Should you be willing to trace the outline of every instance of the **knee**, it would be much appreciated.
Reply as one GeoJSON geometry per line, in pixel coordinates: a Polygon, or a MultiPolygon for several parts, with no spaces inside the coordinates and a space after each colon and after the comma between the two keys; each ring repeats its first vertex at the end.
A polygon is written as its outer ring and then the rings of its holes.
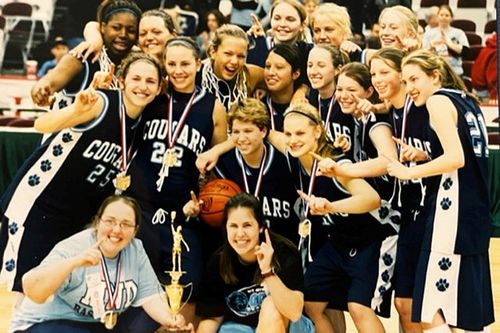
{"type": "Polygon", "coordinates": [[[348,305],[349,314],[350,314],[354,322],[361,322],[365,321],[366,318],[371,316],[373,314],[373,310],[371,308],[361,304],[357,303],[350,302],[348,305]]]}
{"type": "Polygon", "coordinates": [[[308,317],[312,319],[314,322],[317,318],[322,317],[324,312],[326,308],[326,303],[314,302],[307,302],[307,300],[304,304],[304,309],[308,317]]]}
{"type": "Polygon", "coordinates": [[[395,306],[398,313],[401,317],[406,317],[411,315],[411,300],[409,299],[399,298],[395,298],[394,303],[395,306]]]}
{"type": "Polygon", "coordinates": [[[275,305],[271,297],[267,297],[263,300],[259,314],[259,319],[258,328],[265,328],[262,332],[271,331],[281,331],[277,327],[285,329],[288,325],[288,321],[279,311],[275,305]]]}

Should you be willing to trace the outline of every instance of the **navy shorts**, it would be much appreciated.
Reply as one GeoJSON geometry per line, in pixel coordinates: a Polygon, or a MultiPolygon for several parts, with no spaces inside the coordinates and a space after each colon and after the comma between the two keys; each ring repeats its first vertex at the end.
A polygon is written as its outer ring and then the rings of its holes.
{"type": "MultiPolygon", "coordinates": [[[[171,230],[170,219],[166,219],[163,224],[159,223],[153,224],[152,221],[153,213],[144,210],[142,215],[143,219],[137,237],[142,240],[144,247],[161,284],[166,284],[170,283],[170,276],[166,272],[172,270],[172,251],[173,239],[171,230]]],[[[186,223],[183,218],[178,217],[176,220],[176,225],[182,225],[182,235],[189,248],[189,252],[182,243],[181,262],[181,267],[186,273],[181,276],[180,283],[186,286],[187,290],[182,298],[186,301],[190,294],[189,302],[195,302],[199,293],[200,284],[203,272],[203,253],[199,228],[199,221],[194,220],[186,223]],[[192,284],[192,292],[190,289],[189,284],[192,284]]]]}
{"type": "Polygon", "coordinates": [[[412,320],[416,322],[431,322],[434,315],[437,311],[441,310],[447,325],[470,331],[481,331],[494,321],[493,303],[489,262],[488,254],[467,255],[451,254],[428,251],[423,250],[417,268],[412,313],[412,320]]]}
{"type": "MultiPolygon", "coordinates": [[[[331,242],[326,242],[316,255],[313,262],[308,267],[304,277],[305,283],[304,295],[305,301],[320,302],[328,302],[330,308],[346,311],[348,302],[361,304],[371,308],[378,308],[381,315],[385,317],[390,316],[390,290],[378,285],[380,273],[386,280],[390,280],[390,274],[386,274],[385,270],[381,270],[380,262],[381,254],[381,241],[376,241],[366,246],[355,249],[344,249],[335,247],[331,242]]],[[[393,264],[394,258],[390,262],[393,264]]]]}

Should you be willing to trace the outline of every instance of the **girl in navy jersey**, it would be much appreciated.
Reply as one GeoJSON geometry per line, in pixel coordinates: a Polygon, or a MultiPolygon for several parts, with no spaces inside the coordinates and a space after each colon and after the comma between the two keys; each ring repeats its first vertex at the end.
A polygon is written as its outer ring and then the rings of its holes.
{"type": "Polygon", "coordinates": [[[309,55],[307,67],[307,73],[311,86],[308,98],[310,103],[318,109],[329,140],[341,146],[349,159],[353,159],[352,153],[354,140],[353,139],[356,134],[356,128],[352,117],[341,112],[340,105],[336,102],[335,94],[336,76],[343,65],[349,62],[349,58],[337,48],[324,43],[315,46],[311,51],[309,55]]]}
{"type": "Polygon", "coordinates": [[[312,18],[311,25],[313,33],[313,39],[315,44],[326,43],[331,45],[347,53],[352,61],[361,61],[362,52],[360,47],[356,44],[348,40],[352,36],[350,16],[346,8],[333,3],[324,3],[318,7],[312,18]]]}
{"type": "Polygon", "coordinates": [[[279,44],[272,48],[268,55],[265,63],[264,76],[268,92],[264,100],[270,116],[271,124],[271,129],[279,131],[283,131],[283,115],[286,109],[290,105],[296,89],[298,85],[297,80],[301,73],[300,66],[301,61],[299,51],[297,45],[279,44]]]}
{"type": "MultiPolygon", "coordinates": [[[[374,54],[370,63],[370,70],[372,77],[372,83],[379,95],[380,99],[390,102],[391,106],[388,114],[398,146],[400,161],[410,165],[427,161],[430,153],[430,146],[426,129],[429,119],[425,105],[417,107],[406,94],[404,85],[401,79],[401,62],[405,54],[404,51],[394,48],[383,48],[374,54]]],[[[400,321],[405,332],[421,332],[421,325],[411,321],[412,298],[417,265],[425,223],[422,212],[425,195],[425,189],[424,180],[420,178],[405,181],[397,180],[394,196],[392,203],[401,211],[401,223],[398,241],[398,247],[394,277],[395,305],[400,317],[400,321]]]]}
{"type": "Polygon", "coordinates": [[[28,270],[39,264],[57,242],[81,230],[88,222],[102,200],[114,192],[113,181],[123,191],[121,184],[128,182],[125,173],[127,167],[129,146],[133,137],[132,127],[144,108],[160,91],[161,70],[159,64],[151,57],[141,54],[131,54],[120,66],[120,81],[123,91],[96,91],[91,87],[78,94],[75,103],[63,109],[40,117],[34,124],[37,129],[44,132],[55,132],[26,161],[5,193],[2,199],[2,210],[3,214],[0,247],[3,259],[1,270],[2,278],[8,280],[8,287],[21,292],[21,277],[28,270]]]}
{"type": "MultiPolygon", "coordinates": [[[[313,261],[308,266],[305,279],[305,288],[306,312],[315,324],[317,332],[332,332],[332,325],[325,312],[327,305],[340,310],[349,310],[359,331],[364,332],[383,332],[383,327],[371,307],[375,306],[385,308],[382,304],[384,292],[388,286],[386,281],[378,281],[379,275],[386,276],[385,266],[379,266],[379,258],[384,257],[387,261],[391,261],[389,254],[380,253],[380,245],[385,235],[380,223],[369,212],[379,207],[380,198],[367,182],[358,178],[338,177],[330,178],[317,176],[317,163],[310,153],[314,152],[323,157],[332,157],[332,147],[328,142],[317,111],[312,106],[300,104],[291,106],[285,115],[284,134],[286,139],[277,139],[278,148],[285,149],[296,187],[301,190],[301,195],[307,204],[303,211],[304,223],[299,230],[305,243],[312,236],[313,261]],[[316,217],[309,217],[308,210],[314,215],[321,215],[316,217]]],[[[349,162],[339,160],[340,164],[349,162]]]]}
{"type": "Polygon", "coordinates": [[[417,51],[402,60],[402,78],[406,85],[406,90],[417,106],[426,105],[429,115],[428,132],[438,138],[430,141],[431,161],[416,166],[406,167],[394,159],[388,165],[388,173],[404,180],[436,176],[428,179],[425,209],[426,221],[421,253],[417,268],[412,315],[414,321],[421,322],[425,332],[451,332],[451,326],[471,331],[484,331],[485,327],[493,322],[493,310],[488,250],[491,231],[488,194],[488,177],[487,162],[488,152],[485,122],[476,100],[468,94],[465,86],[445,60],[426,51],[417,51]]]}
{"type": "Polygon", "coordinates": [[[202,69],[197,76],[197,83],[205,89],[216,96],[228,111],[235,105],[248,97],[252,96],[256,88],[264,88],[263,77],[263,69],[254,65],[246,64],[246,58],[249,47],[248,35],[238,26],[226,24],[217,29],[208,49],[208,54],[209,58],[203,61],[202,69]]]}
{"type": "MultiPolygon", "coordinates": [[[[95,63],[83,60],[78,52],[71,52],[62,58],[58,65],[35,84],[31,91],[33,101],[38,105],[47,106],[53,104],[53,109],[59,109],[72,103],[78,92],[88,87],[95,72],[100,71],[108,71],[114,65],[118,66],[122,60],[126,57],[136,42],[138,25],[142,10],[131,0],[108,0],[102,2],[98,8],[97,14],[99,25],[99,30],[105,46],[99,57],[99,61],[95,63]],[[53,102],[53,94],[61,90],[64,89],[60,95],[53,102]]],[[[111,87],[117,89],[117,77],[112,77],[111,87]]]]}
{"type": "MultiPolygon", "coordinates": [[[[193,283],[193,301],[201,278],[202,260],[202,252],[195,223],[185,224],[185,218],[181,216],[183,204],[190,199],[190,191],[198,188],[199,173],[195,165],[197,155],[227,138],[226,114],[223,106],[212,94],[195,85],[195,76],[201,65],[199,49],[195,42],[187,38],[174,38],[167,43],[164,58],[164,63],[169,80],[168,92],[159,96],[149,105],[141,120],[136,139],[137,153],[130,166],[132,181],[128,193],[139,201],[143,209],[143,218],[145,222],[138,235],[144,242],[146,251],[161,282],[168,282],[164,272],[171,269],[172,237],[170,223],[171,212],[176,211],[178,217],[174,222],[182,224],[184,237],[189,245],[190,251],[183,251],[182,263],[186,273],[181,279],[182,284],[193,283]],[[152,217],[158,210],[158,216],[152,217]]],[[[182,311],[193,312],[194,306],[185,306],[182,311]]]]}

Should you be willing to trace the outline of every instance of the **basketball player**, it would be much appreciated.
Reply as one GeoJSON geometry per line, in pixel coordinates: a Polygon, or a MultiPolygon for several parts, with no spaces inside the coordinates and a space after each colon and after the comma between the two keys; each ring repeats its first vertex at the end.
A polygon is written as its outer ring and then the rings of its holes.
{"type": "Polygon", "coordinates": [[[466,88],[458,76],[442,58],[427,51],[417,51],[402,60],[402,77],[406,85],[406,90],[417,106],[426,105],[429,113],[429,133],[439,139],[430,141],[431,161],[407,168],[394,159],[388,165],[388,173],[403,180],[435,176],[428,180],[426,202],[426,225],[416,278],[412,314],[413,321],[422,322],[424,332],[451,332],[453,327],[471,331],[484,332],[486,326],[494,322],[488,250],[491,231],[488,194],[488,173],[487,166],[488,148],[484,119],[476,100],[466,92],[466,88]]]}
{"type": "Polygon", "coordinates": [[[7,288],[22,292],[21,277],[25,272],[39,264],[57,242],[78,232],[88,223],[103,199],[114,192],[113,184],[119,174],[126,171],[129,150],[133,135],[132,129],[144,108],[160,91],[161,72],[159,64],[152,57],[133,53],[123,61],[119,74],[123,93],[119,91],[96,91],[92,88],[88,88],[79,94],[74,104],[55,112],[51,112],[37,119],[34,126],[39,130],[45,132],[55,132],[41,146],[37,148],[24,164],[2,198],[2,216],[0,247],[2,255],[1,278],[9,283],[7,288]]]}
{"type": "MultiPolygon", "coordinates": [[[[171,270],[172,237],[170,223],[174,222],[182,225],[183,235],[191,251],[182,251],[182,267],[186,272],[179,281],[183,284],[193,283],[193,294],[191,300],[195,301],[202,272],[202,250],[200,244],[199,231],[195,230],[198,224],[185,223],[185,219],[181,214],[183,206],[190,198],[190,191],[198,188],[199,173],[195,165],[196,155],[210,148],[214,144],[225,141],[227,137],[226,114],[224,107],[212,94],[195,85],[195,76],[201,65],[200,52],[197,44],[188,38],[174,38],[167,42],[164,57],[164,63],[169,79],[169,86],[166,94],[159,95],[149,106],[141,119],[136,138],[137,152],[130,166],[130,173],[132,177],[131,185],[127,193],[139,201],[143,210],[144,224],[137,236],[143,240],[146,251],[161,282],[168,283],[169,278],[165,271],[171,270]],[[166,218],[174,210],[179,218],[175,221],[166,218]],[[153,215],[158,211],[154,220],[153,215]]],[[[194,313],[194,306],[184,306],[183,311],[194,313]]]]}

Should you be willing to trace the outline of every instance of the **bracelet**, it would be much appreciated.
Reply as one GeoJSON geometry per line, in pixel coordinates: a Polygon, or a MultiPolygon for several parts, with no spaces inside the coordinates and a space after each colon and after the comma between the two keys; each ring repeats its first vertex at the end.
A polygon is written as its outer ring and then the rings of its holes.
{"type": "Polygon", "coordinates": [[[263,280],[268,277],[270,277],[276,275],[274,271],[274,267],[272,268],[268,272],[262,273],[261,272],[261,276],[262,280],[263,280]]]}

